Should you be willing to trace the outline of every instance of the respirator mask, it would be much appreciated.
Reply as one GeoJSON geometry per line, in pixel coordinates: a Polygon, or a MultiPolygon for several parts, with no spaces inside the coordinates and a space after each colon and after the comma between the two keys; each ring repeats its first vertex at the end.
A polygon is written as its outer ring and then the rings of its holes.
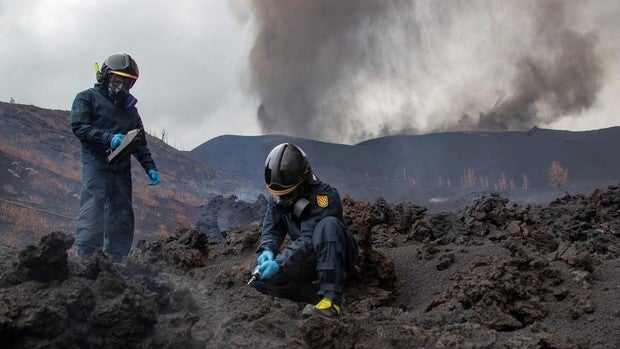
{"type": "Polygon", "coordinates": [[[286,212],[292,212],[297,218],[301,218],[304,213],[309,206],[310,202],[306,199],[299,196],[298,188],[291,193],[279,196],[275,196],[276,203],[276,207],[286,212]]]}
{"type": "Polygon", "coordinates": [[[130,88],[134,85],[135,79],[130,78],[121,76],[114,74],[110,74],[109,81],[107,85],[107,90],[108,96],[116,103],[122,101],[128,96],[130,88]]]}

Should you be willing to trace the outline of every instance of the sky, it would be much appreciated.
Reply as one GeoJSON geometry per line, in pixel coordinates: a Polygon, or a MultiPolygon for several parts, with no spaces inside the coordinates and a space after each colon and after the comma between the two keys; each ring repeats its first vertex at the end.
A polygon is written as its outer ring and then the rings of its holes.
{"type": "Polygon", "coordinates": [[[534,126],[579,131],[620,125],[620,2],[616,0],[478,0],[441,2],[426,0],[286,0],[249,0],[171,1],[109,0],[104,2],[81,0],[0,0],[0,101],[34,105],[49,109],[70,110],[75,94],[95,84],[94,62],[102,63],[109,53],[128,52],[138,63],[141,76],[131,92],[139,101],[138,106],[147,132],[160,137],[164,132],[169,145],[187,151],[217,136],[228,134],[242,135],[283,134],[350,145],[371,138],[389,135],[468,130],[524,130],[534,126]]]}
{"type": "Polygon", "coordinates": [[[252,37],[249,22],[241,23],[228,1],[148,1],[8,0],[0,0],[0,100],[6,102],[13,98],[16,103],[29,104],[48,109],[70,110],[74,98],[77,93],[93,86],[95,79],[94,62],[101,64],[110,53],[127,52],[137,61],[141,75],[130,92],[139,100],[137,106],[147,132],[160,136],[164,130],[169,144],[183,150],[190,150],[210,139],[224,134],[257,135],[260,131],[255,117],[258,102],[243,91],[243,76],[252,37]]]}

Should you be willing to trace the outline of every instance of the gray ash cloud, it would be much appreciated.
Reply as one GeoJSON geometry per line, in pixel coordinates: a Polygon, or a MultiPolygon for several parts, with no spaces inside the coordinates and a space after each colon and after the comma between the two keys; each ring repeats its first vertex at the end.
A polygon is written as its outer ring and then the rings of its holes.
{"type": "Polygon", "coordinates": [[[460,2],[356,0],[314,1],[293,0],[289,1],[250,1],[257,32],[249,58],[250,70],[250,89],[262,101],[257,116],[263,133],[276,133],[335,142],[354,143],[368,138],[394,134],[462,130],[517,130],[548,123],[565,116],[577,116],[593,106],[603,85],[604,63],[598,51],[598,29],[592,19],[592,11],[584,13],[582,2],[550,1],[497,2],[493,1],[460,2]]]}

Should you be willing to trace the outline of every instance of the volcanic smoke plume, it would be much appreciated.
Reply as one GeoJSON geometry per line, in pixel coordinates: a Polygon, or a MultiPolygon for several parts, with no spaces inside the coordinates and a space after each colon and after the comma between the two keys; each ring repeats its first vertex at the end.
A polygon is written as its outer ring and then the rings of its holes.
{"type": "Polygon", "coordinates": [[[603,24],[596,21],[596,7],[609,2],[551,1],[463,1],[367,0],[304,0],[270,1],[249,1],[257,30],[256,39],[250,55],[250,88],[262,102],[257,114],[263,133],[278,133],[328,141],[348,143],[391,134],[459,130],[518,130],[546,124],[565,116],[579,116],[594,104],[603,85],[604,62],[599,51],[598,31],[603,24]]]}

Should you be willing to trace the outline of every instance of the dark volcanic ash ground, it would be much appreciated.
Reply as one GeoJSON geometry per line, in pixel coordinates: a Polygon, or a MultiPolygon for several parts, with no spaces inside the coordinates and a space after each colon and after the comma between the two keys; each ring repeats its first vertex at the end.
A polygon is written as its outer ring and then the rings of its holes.
{"type": "Polygon", "coordinates": [[[112,264],[100,254],[85,263],[66,258],[73,236],[58,231],[45,236],[38,245],[19,251],[3,249],[0,253],[0,341],[3,347],[184,348],[414,348],[619,348],[620,340],[620,187],[612,186],[588,195],[565,195],[544,206],[518,206],[497,195],[482,197],[466,210],[450,213],[429,214],[425,208],[409,203],[393,205],[380,198],[372,203],[343,198],[346,218],[360,244],[360,257],[347,285],[345,314],[340,320],[301,317],[302,304],[263,295],[246,285],[253,267],[260,227],[258,223],[223,230],[221,242],[214,241],[197,229],[183,228],[167,239],[140,243],[122,264],[112,264]]]}

